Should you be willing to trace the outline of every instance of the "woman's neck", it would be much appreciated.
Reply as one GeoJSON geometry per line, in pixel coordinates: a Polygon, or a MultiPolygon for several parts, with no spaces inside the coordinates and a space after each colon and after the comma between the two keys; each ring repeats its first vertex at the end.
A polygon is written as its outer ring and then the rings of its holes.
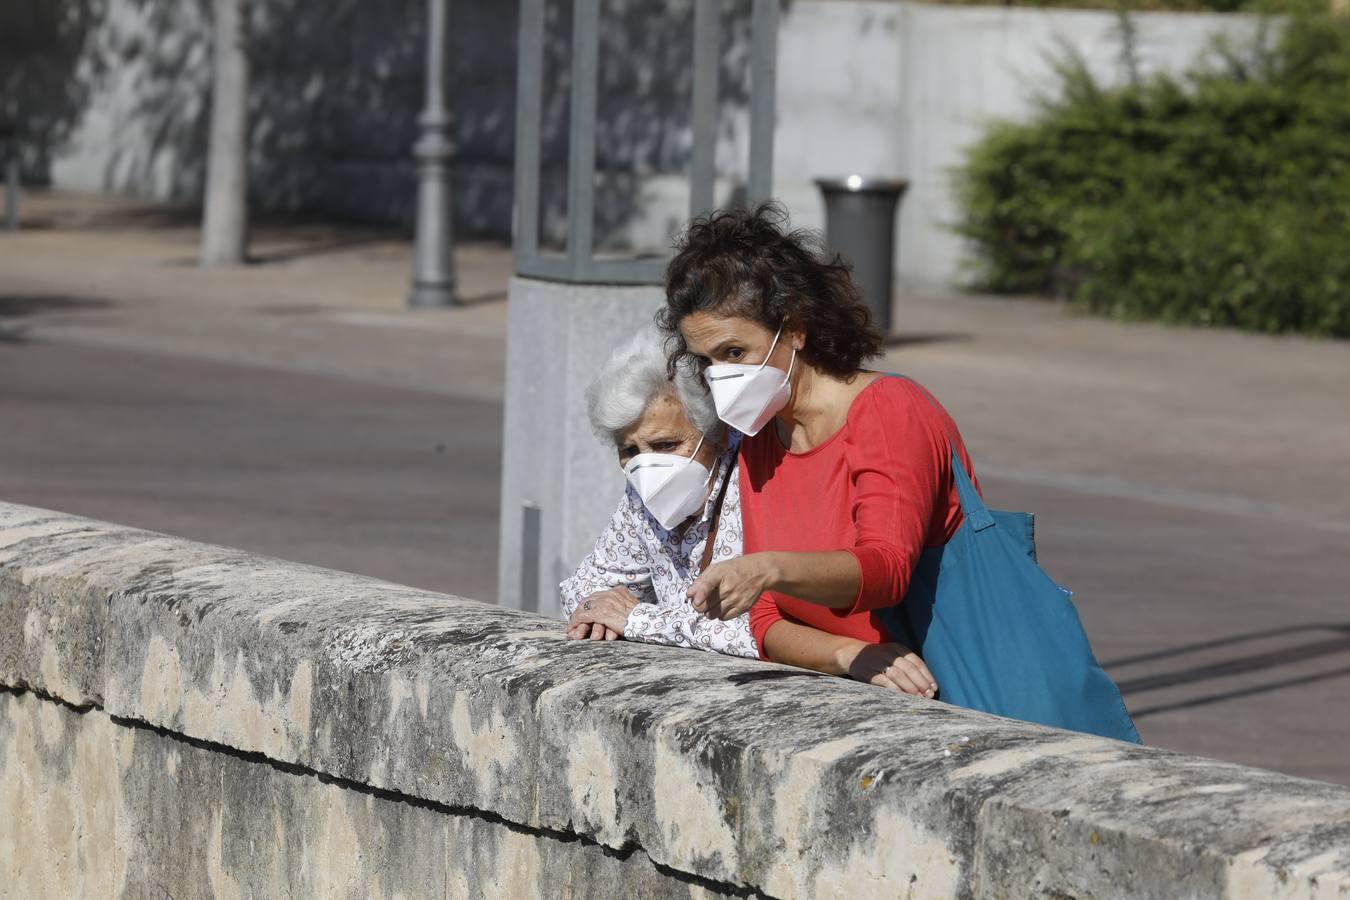
{"type": "Polygon", "coordinates": [[[856,375],[847,380],[819,371],[808,365],[802,365],[788,405],[775,417],[775,426],[782,444],[791,452],[798,453],[809,451],[835,434],[845,424],[849,407],[854,397],[871,379],[862,379],[856,375]]]}

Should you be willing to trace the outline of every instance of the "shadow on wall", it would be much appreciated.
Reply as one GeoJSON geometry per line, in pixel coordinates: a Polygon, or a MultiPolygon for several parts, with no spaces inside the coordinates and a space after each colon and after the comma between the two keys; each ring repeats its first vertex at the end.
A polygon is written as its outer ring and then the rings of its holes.
{"type": "MultiPolygon", "coordinates": [[[[642,213],[644,181],[663,175],[688,176],[692,147],[690,123],[694,57],[692,0],[656,4],[619,0],[601,2],[596,133],[595,234],[599,250],[628,249],[623,229],[642,213]]],[[[546,4],[542,121],[541,240],[545,245],[562,245],[566,229],[566,189],[569,136],[572,2],[564,0],[546,4]]],[[[751,0],[732,0],[720,4],[719,105],[719,146],[731,145],[748,112],[750,88],[751,0]]],[[[720,174],[743,177],[744,160],[718,158],[720,174]]]]}
{"type": "MultiPolygon", "coordinates": [[[[252,119],[251,190],[258,211],[302,211],[361,221],[412,223],[416,174],[411,156],[424,90],[426,0],[339,0],[323,4],[293,0],[251,0],[252,119]]],[[[204,178],[211,69],[210,0],[163,3],[156,0],[9,0],[0,6],[0,28],[6,51],[0,65],[6,108],[24,125],[28,176],[40,182],[73,136],[89,181],[107,190],[196,201],[204,178]]],[[[690,152],[689,109],[692,80],[692,0],[656,4],[607,0],[602,3],[600,90],[597,129],[596,235],[602,246],[634,219],[643,204],[641,182],[654,175],[687,173],[690,152]]],[[[456,222],[464,236],[510,237],[512,198],[518,11],[516,2],[454,0],[450,3],[449,96],[454,121],[456,222]]],[[[572,3],[549,0],[547,9],[541,217],[546,241],[565,231],[572,3]]],[[[750,0],[723,3],[721,58],[722,134],[731,135],[745,115],[749,86],[750,0]]]]}
{"type": "Polygon", "coordinates": [[[16,128],[22,138],[20,146],[22,176],[27,183],[47,183],[53,153],[67,140],[89,100],[91,84],[99,77],[96,58],[88,58],[85,52],[91,31],[104,19],[103,0],[67,0],[58,4],[47,0],[8,0],[0,5],[0,128],[16,128]]]}

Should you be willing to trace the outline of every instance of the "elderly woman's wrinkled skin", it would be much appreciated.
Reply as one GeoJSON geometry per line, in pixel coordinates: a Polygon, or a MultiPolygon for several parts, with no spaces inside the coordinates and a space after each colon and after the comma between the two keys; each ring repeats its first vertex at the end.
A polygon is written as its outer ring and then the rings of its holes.
{"type": "Polygon", "coordinates": [[[620,467],[625,467],[633,457],[642,453],[670,453],[693,458],[711,469],[723,444],[704,441],[697,454],[692,451],[699,445],[700,433],[688,420],[679,401],[669,394],[661,394],[650,403],[640,419],[616,436],[616,448],[620,467]]]}

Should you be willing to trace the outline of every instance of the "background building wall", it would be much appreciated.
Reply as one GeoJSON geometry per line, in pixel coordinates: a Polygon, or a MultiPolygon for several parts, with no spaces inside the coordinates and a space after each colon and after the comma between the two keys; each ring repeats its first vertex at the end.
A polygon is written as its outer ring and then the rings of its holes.
{"type": "MultiPolygon", "coordinates": [[[[1034,110],[1037,93],[1054,89],[1053,57],[1071,49],[1108,85],[1129,77],[1122,60],[1119,18],[1112,12],[832,0],[795,0],[784,7],[779,40],[775,190],[800,225],[819,227],[824,215],[812,178],[850,173],[909,178],[913,185],[902,206],[896,273],[912,284],[950,284],[960,279],[961,242],[949,229],[957,214],[949,172],[992,118],[1024,118],[1034,110]]],[[[411,222],[416,186],[411,154],[422,99],[424,3],[419,0],[314,5],[292,0],[263,0],[256,15],[253,187],[257,207],[404,224],[411,222]]],[[[192,199],[201,192],[209,86],[207,19],[198,3],[146,4],[131,0],[75,0],[90,7],[84,55],[69,69],[63,127],[47,167],[56,186],[192,199]]],[[[597,234],[601,249],[664,250],[687,216],[692,3],[646,4],[618,1],[604,4],[597,134],[597,234]]],[[[461,235],[510,238],[515,94],[516,3],[452,2],[449,91],[454,115],[456,220],[461,235]]],[[[744,183],[748,148],[749,2],[724,3],[719,141],[716,153],[719,201],[734,200],[744,183]]],[[[545,239],[558,239],[564,232],[570,3],[550,3],[546,39],[542,223],[545,239]]],[[[1180,72],[1197,63],[1217,34],[1251,35],[1260,27],[1255,17],[1140,12],[1134,16],[1139,73],[1180,72]]]]}

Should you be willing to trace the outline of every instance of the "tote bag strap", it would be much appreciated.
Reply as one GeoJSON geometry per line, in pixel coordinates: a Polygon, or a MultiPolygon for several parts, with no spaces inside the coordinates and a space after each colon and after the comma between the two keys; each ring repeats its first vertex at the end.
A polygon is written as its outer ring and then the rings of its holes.
{"type": "MultiPolygon", "coordinates": [[[[948,434],[948,440],[953,478],[957,491],[963,515],[974,531],[982,531],[995,525],[995,521],[976,488],[961,458],[956,441],[952,435],[948,434]]],[[[926,400],[938,411],[942,411],[935,398],[921,385],[904,375],[893,374],[889,376],[903,379],[914,385],[926,400]]]]}

